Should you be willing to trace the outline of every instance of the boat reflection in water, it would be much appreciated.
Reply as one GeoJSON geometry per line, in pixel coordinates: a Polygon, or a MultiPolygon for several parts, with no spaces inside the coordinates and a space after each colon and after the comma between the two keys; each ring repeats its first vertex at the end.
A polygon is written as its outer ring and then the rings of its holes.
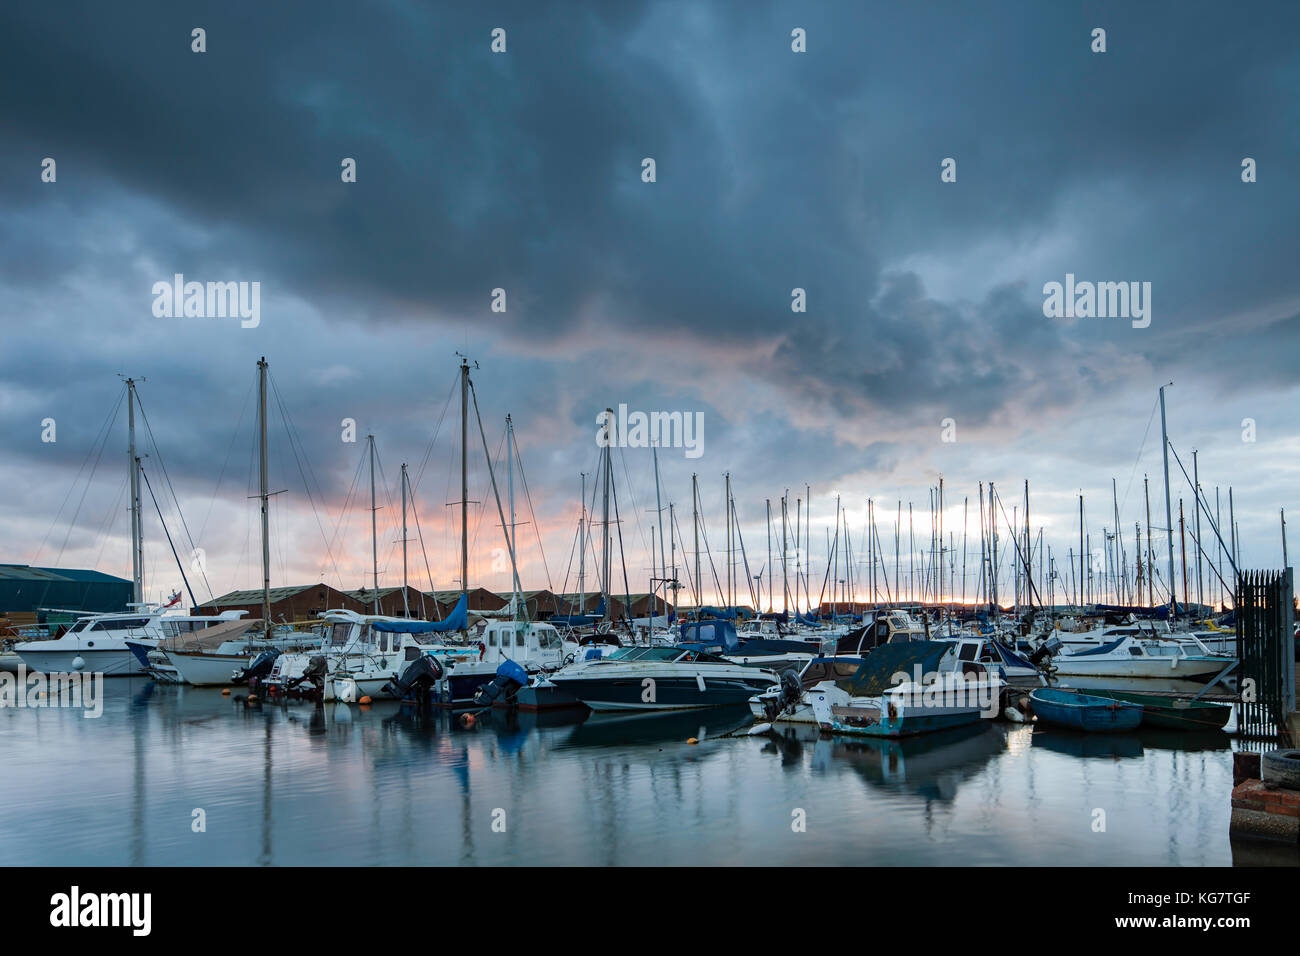
{"type": "Polygon", "coordinates": [[[814,773],[830,773],[846,766],[875,786],[912,792],[930,799],[952,800],[963,782],[977,775],[995,758],[1007,750],[1005,733],[985,720],[974,724],[909,738],[851,738],[821,735],[817,728],[806,725],[780,725],[766,736],[769,742],[765,750],[779,753],[784,766],[793,768],[801,763],[804,755],[811,749],[811,767],[814,773]]]}
{"type": "Polygon", "coordinates": [[[625,747],[631,745],[670,743],[681,744],[693,738],[702,741],[730,734],[750,724],[753,720],[746,703],[731,706],[690,711],[626,712],[590,712],[575,729],[561,747],[625,747]]]}

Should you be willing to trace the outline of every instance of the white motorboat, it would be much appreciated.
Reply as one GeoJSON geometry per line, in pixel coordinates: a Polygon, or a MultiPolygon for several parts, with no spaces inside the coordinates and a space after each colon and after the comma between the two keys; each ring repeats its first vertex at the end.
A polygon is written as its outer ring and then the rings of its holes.
{"type": "Polygon", "coordinates": [[[319,688],[323,701],[357,702],[366,697],[377,699],[394,696],[384,689],[421,656],[435,658],[441,671],[477,661],[480,652],[476,646],[434,640],[431,631],[419,631],[417,627],[431,623],[378,615],[364,615],[348,610],[329,610],[323,616],[328,628],[319,649],[283,653],[277,657],[268,675],[258,685],[273,695],[289,693],[303,687],[319,688]]]}
{"type": "Polygon", "coordinates": [[[867,658],[864,666],[851,680],[823,681],[809,690],[805,696],[820,729],[827,732],[857,736],[895,738],[967,726],[999,715],[1005,681],[991,666],[955,659],[953,645],[943,642],[901,642],[880,647],[867,658]]]}
{"type": "Polygon", "coordinates": [[[81,617],[61,636],[53,639],[24,641],[13,648],[28,670],[45,672],[95,672],[110,676],[149,676],[152,664],[148,656],[167,632],[164,628],[183,628],[190,632],[202,630],[231,620],[244,612],[227,612],[214,616],[196,616],[166,613],[157,605],[145,605],[126,612],[94,614],[81,617]]]}
{"type": "Polygon", "coordinates": [[[171,630],[165,618],[161,624],[167,635],[154,651],[176,675],[177,681],[197,686],[223,686],[233,684],[239,675],[261,653],[268,650],[283,652],[311,650],[320,646],[322,635],[285,628],[273,629],[269,639],[265,634],[262,620],[231,620],[220,626],[201,631],[171,630]]]}
{"type": "Polygon", "coordinates": [[[1175,637],[1140,637],[1124,633],[1106,643],[1084,650],[1052,657],[1051,665],[1057,676],[1072,678],[1129,678],[1195,681],[1207,681],[1224,671],[1234,661],[1233,657],[1213,653],[1196,636],[1188,634],[1175,637]]]}

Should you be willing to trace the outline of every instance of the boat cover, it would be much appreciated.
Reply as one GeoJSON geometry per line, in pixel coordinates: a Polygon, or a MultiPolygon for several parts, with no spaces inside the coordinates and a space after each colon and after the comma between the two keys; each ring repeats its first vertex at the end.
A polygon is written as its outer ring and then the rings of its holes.
{"type": "Polygon", "coordinates": [[[950,649],[951,645],[945,642],[925,641],[913,641],[881,645],[868,653],[856,674],[848,680],[836,681],[837,685],[854,696],[877,697],[896,683],[891,678],[902,671],[911,680],[918,665],[922,674],[932,674],[938,671],[939,662],[950,649]]]}
{"type": "Polygon", "coordinates": [[[1064,656],[1070,657],[1074,657],[1100,655],[1109,653],[1119,647],[1122,642],[1127,639],[1128,635],[1124,635],[1110,642],[1088,650],[1075,652],[1064,656]]]}
{"type": "Polygon", "coordinates": [[[468,622],[468,609],[466,595],[462,594],[450,614],[442,621],[395,620],[370,622],[372,629],[381,632],[419,634],[428,633],[443,633],[466,629],[468,622]]]}

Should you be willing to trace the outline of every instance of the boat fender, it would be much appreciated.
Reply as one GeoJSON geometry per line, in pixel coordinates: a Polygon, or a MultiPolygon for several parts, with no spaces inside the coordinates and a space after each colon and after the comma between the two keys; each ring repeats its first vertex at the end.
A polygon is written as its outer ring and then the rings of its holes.
{"type": "Polygon", "coordinates": [[[1009,705],[1004,712],[1004,717],[1011,722],[1019,724],[1027,723],[1027,719],[1021,711],[1009,705]]]}

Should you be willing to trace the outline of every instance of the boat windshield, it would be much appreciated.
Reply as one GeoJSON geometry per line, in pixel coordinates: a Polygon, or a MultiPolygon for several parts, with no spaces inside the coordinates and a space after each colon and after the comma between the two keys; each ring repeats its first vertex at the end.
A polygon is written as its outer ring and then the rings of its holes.
{"type": "Polygon", "coordinates": [[[127,630],[145,627],[148,623],[148,618],[128,618],[124,619],[114,619],[98,621],[89,630],[106,631],[127,630]]]}
{"type": "Polygon", "coordinates": [[[334,623],[329,630],[326,643],[335,646],[340,646],[346,644],[349,638],[353,626],[350,622],[334,623]]]}
{"type": "Polygon", "coordinates": [[[861,659],[832,659],[814,659],[809,662],[800,676],[802,685],[807,688],[826,680],[842,680],[852,678],[857,672],[861,665],[861,659]]]}

